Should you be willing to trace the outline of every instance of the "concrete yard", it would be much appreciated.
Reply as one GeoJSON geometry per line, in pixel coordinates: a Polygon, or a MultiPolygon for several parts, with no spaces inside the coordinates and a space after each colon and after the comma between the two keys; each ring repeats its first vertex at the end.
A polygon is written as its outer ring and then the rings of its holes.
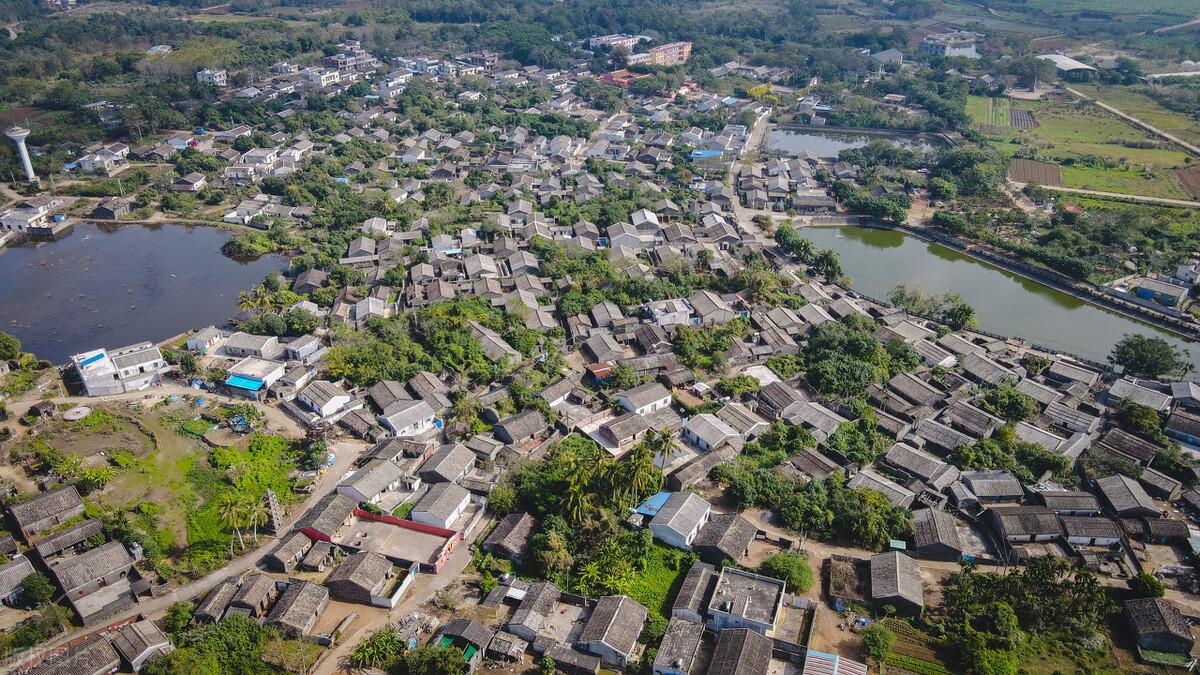
{"type": "Polygon", "coordinates": [[[333,539],[333,543],[357,549],[372,551],[390,558],[421,563],[433,563],[448,540],[435,535],[408,529],[396,525],[359,518],[349,526],[341,529],[333,539]]]}

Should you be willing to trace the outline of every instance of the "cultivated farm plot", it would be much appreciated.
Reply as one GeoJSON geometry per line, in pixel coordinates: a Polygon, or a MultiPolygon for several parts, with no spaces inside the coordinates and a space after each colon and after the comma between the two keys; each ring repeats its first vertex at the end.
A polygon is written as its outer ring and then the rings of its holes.
{"type": "Polygon", "coordinates": [[[1114,85],[1079,84],[1073,86],[1087,96],[1107,104],[1186,141],[1193,143],[1200,143],[1200,120],[1185,113],[1167,108],[1156,98],[1159,94],[1159,88],[1153,85],[1138,85],[1134,86],[1114,85]]]}
{"type": "Polygon", "coordinates": [[[976,128],[985,133],[1001,133],[1012,125],[1012,109],[1010,100],[1006,98],[1001,98],[970,96],[968,100],[967,112],[976,123],[976,128]]]}
{"type": "Polygon", "coordinates": [[[1184,169],[1176,172],[1176,176],[1185,191],[1194,198],[1200,199],[1200,165],[1184,169]]]}
{"type": "Polygon", "coordinates": [[[1063,185],[1061,169],[1057,165],[1025,159],[1013,159],[1010,166],[1009,173],[1010,178],[1017,182],[1033,184],[1044,186],[1059,187],[1063,185]]]}
{"type": "MultiPolygon", "coordinates": [[[[997,150],[1006,157],[1026,157],[1060,167],[1060,182],[1038,183],[1124,194],[1179,199],[1189,198],[1175,172],[1191,166],[1187,154],[1114,116],[1088,104],[1020,101],[1013,104],[1013,108],[1028,112],[1035,118],[1034,128],[989,128],[983,131],[997,150]]],[[[1017,166],[1010,175],[1017,181],[1024,171],[1046,170],[1017,166]]]]}
{"type": "Polygon", "coordinates": [[[1023,129],[1033,129],[1037,127],[1037,123],[1033,116],[1029,111],[1017,108],[1010,108],[1010,114],[1009,125],[1016,128],[1023,129]]]}
{"type": "Polygon", "coordinates": [[[903,621],[893,618],[883,619],[883,625],[895,635],[895,641],[888,659],[889,671],[895,669],[918,673],[922,675],[938,675],[949,672],[944,661],[934,647],[934,638],[903,621]]]}

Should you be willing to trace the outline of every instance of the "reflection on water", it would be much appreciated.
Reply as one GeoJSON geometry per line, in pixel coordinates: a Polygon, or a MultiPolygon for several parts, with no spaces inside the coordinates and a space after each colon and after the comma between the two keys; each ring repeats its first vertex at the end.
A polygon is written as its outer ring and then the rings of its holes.
{"type": "Polygon", "coordinates": [[[99,346],[118,347],[143,340],[160,340],[187,330],[225,321],[235,311],[238,293],[257,284],[267,273],[284,268],[283,260],[276,255],[249,262],[236,262],[223,256],[219,250],[229,234],[217,228],[172,225],[115,227],[78,224],[73,234],[60,241],[0,249],[0,329],[18,336],[26,350],[61,364],[72,354],[99,346]]]}
{"type": "Polygon", "coordinates": [[[1127,317],[1095,306],[1069,295],[976,260],[949,248],[925,242],[897,231],[856,227],[808,228],[803,233],[819,248],[831,248],[839,253],[843,269],[857,291],[884,300],[893,288],[900,283],[919,287],[930,293],[955,292],[976,309],[982,329],[999,334],[1017,336],[1041,345],[1103,361],[1122,335],[1134,332],[1159,335],[1177,345],[1189,349],[1193,362],[1200,366],[1200,349],[1193,343],[1127,317]]]}
{"type": "Polygon", "coordinates": [[[767,136],[767,148],[787,154],[810,153],[821,158],[836,158],[841,151],[863,147],[873,140],[884,141],[896,146],[926,153],[934,151],[933,144],[918,137],[896,136],[819,131],[801,131],[781,129],[772,129],[767,136]]]}

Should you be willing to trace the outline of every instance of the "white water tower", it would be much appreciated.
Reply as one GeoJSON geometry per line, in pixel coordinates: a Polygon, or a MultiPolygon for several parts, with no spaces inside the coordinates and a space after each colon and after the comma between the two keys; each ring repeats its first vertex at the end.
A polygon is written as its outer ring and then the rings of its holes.
{"type": "Polygon", "coordinates": [[[6,131],[6,135],[16,143],[25,173],[29,182],[34,183],[38,182],[37,178],[31,163],[30,158],[26,144],[26,139],[30,132],[26,127],[15,126],[10,128],[6,131]]]}

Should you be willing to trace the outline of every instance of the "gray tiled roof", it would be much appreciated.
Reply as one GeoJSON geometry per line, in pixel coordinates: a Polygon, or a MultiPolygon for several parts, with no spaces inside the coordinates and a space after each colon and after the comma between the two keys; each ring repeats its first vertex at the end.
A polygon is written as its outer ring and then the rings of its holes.
{"type": "Polygon", "coordinates": [[[295,523],[294,530],[310,529],[328,535],[332,535],[350,515],[357,506],[353,499],[336,493],[330,493],[312,507],[295,523]]]}
{"type": "Polygon", "coordinates": [[[771,659],[773,643],[771,639],[749,629],[741,628],[721,631],[708,671],[708,675],[755,675],[766,673],[771,659]]]}
{"type": "Polygon", "coordinates": [[[940,545],[961,551],[963,547],[952,515],[939,509],[926,508],[913,511],[912,522],[914,544],[917,549],[940,545]]]}
{"type": "Polygon", "coordinates": [[[19,526],[25,527],[30,523],[84,506],[79,494],[74,485],[68,485],[36,496],[9,507],[9,512],[19,526]]]}
{"type": "Polygon", "coordinates": [[[648,614],[646,608],[626,596],[616,595],[600,598],[584,626],[579,638],[579,643],[601,642],[621,654],[628,656],[633,651],[648,614]]]}
{"type": "Polygon", "coordinates": [[[95,635],[69,649],[62,650],[48,658],[37,666],[27,671],[24,675],[96,675],[110,672],[120,666],[120,658],[107,636],[95,635]]]}
{"type": "Polygon", "coordinates": [[[339,565],[331,571],[325,581],[327,585],[333,582],[348,582],[370,592],[389,574],[393,566],[389,560],[378,554],[366,550],[348,557],[339,565]]]}
{"type": "Polygon", "coordinates": [[[267,619],[267,623],[305,633],[307,619],[324,606],[329,597],[328,590],[320,585],[305,581],[292,581],[280,596],[267,619]]]}
{"type": "Polygon", "coordinates": [[[63,589],[68,590],[77,588],[117,570],[130,568],[134,562],[122,543],[115,541],[110,541],[61,563],[51,569],[63,589]]]}
{"type": "Polygon", "coordinates": [[[899,598],[923,607],[923,588],[919,563],[914,559],[897,551],[893,551],[873,556],[870,561],[871,591],[872,597],[877,600],[884,599],[899,598]]]}

